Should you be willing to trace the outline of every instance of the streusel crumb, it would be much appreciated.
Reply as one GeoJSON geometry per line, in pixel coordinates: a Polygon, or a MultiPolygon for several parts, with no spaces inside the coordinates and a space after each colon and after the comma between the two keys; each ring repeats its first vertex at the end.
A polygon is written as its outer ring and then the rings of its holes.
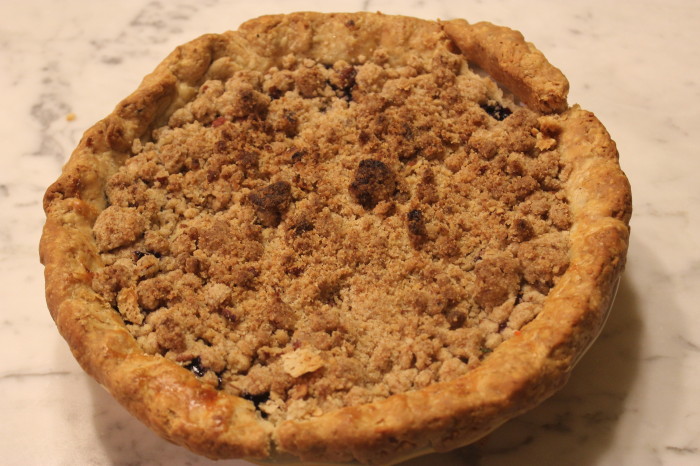
{"type": "Polygon", "coordinates": [[[403,66],[389,67],[379,51],[361,63],[321,63],[289,57],[267,72],[239,71],[225,82],[210,80],[202,84],[196,97],[171,115],[169,125],[155,131],[151,140],[134,142],[133,155],[106,185],[109,206],[95,222],[94,235],[105,265],[94,277],[93,286],[118,311],[145,352],[170,358],[217,388],[253,401],[263,416],[273,421],[302,418],[451,380],[474,368],[498,345],[536,316],[547,293],[568,266],[568,229],[571,221],[558,158],[556,121],[513,103],[493,82],[474,73],[448,43],[443,43],[429,60],[416,59],[403,66]]]}

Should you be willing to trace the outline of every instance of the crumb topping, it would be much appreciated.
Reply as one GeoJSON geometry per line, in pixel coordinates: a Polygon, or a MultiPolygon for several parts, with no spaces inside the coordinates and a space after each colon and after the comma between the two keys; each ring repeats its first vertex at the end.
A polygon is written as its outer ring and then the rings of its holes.
{"type": "Polygon", "coordinates": [[[105,266],[95,273],[92,286],[115,308],[146,354],[159,354],[184,366],[206,383],[251,401],[268,420],[298,419],[451,380],[476,367],[495,348],[536,316],[546,295],[568,265],[568,230],[572,221],[562,184],[566,175],[559,165],[556,121],[513,103],[493,82],[470,71],[462,56],[444,42],[429,59],[417,58],[402,66],[387,66],[381,51],[359,63],[323,63],[286,57],[280,66],[263,72],[241,70],[225,81],[204,81],[194,99],[171,115],[168,125],[156,130],[148,141],[134,140],[132,157],[108,181],[105,192],[109,205],[96,220],[93,232],[105,266]]]}

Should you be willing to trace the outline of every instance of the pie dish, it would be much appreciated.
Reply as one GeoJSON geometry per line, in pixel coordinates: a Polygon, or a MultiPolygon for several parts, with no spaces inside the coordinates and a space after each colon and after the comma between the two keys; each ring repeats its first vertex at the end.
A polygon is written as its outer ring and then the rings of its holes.
{"type": "Polygon", "coordinates": [[[340,14],[298,13],[255,18],[231,33],[206,35],[176,49],[109,116],[89,129],[43,200],[47,218],[40,245],[49,310],[79,363],[127,409],[164,438],[211,458],[245,458],[255,462],[388,464],[432,451],[445,451],[478,440],[509,419],[539,404],[564,385],[575,363],[600,332],[625,262],[632,197],[614,142],[594,114],[567,103],[568,81],[520,32],[486,23],[470,24],[463,20],[435,21],[367,13],[340,14]]]}

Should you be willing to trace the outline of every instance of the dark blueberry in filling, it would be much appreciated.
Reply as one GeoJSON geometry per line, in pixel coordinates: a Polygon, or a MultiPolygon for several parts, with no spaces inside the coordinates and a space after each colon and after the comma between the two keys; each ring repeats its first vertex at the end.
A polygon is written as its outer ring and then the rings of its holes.
{"type": "Polygon", "coordinates": [[[187,369],[193,372],[196,376],[201,377],[206,373],[206,369],[202,365],[200,357],[195,357],[190,363],[184,366],[187,369]]]}
{"type": "Polygon", "coordinates": [[[244,399],[251,401],[254,405],[256,409],[260,411],[262,417],[265,418],[267,417],[267,413],[259,410],[259,404],[260,405],[266,402],[270,399],[270,392],[265,392],[258,394],[252,394],[244,392],[240,396],[244,399]]]}
{"type": "Polygon", "coordinates": [[[501,121],[508,117],[512,112],[508,107],[504,107],[497,103],[493,104],[494,105],[488,104],[482,104],[481,107],[483,110],[496,120],[501,121]]]}
{"type": "Polygon", "coordinates": [[[160,254],[156,252],[146,251],[134,251],[133,254],[136,261],[147,255],[152,255],[157,258],[160,258],[161,256],[160,254]]]}

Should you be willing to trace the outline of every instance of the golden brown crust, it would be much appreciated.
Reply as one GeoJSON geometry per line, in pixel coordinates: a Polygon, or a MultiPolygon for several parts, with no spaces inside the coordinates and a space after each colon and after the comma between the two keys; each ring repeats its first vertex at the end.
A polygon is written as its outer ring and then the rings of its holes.
{"type": "MultiPolygon", "coordinates": [[[[44,202],[47,218],[39,252],[45,268],[47,303],[58,328],[81,365],[133,413],[162,436],[212,458],[266,458],[273,452],[279,458],[299,457],[303,461],[357,461],[376,464],[428,450],[446,450],[474,441],[510,418],[538,404],[564,384],[573,365],[600,330],[625,261],[631,211],[630,187],[618,164],[616,148],[605,129],[591,113],[566,105],[567,79],[516,32],[484,23],[472,25],[456,20],[441,24],[409,18],[367,14],[300,14],[264,17],[244,24],[238,32],[204,36],[175,50],[111,115],[87,131],[58,180],[47,191],[44,202]],[[174,111],[192,99],[204,79],[224,79],[240,69],[264,70],[279,63],[283,56],[291,53],[331,64],[341,59],[354,64],[380,47],[395,52],[388,55],[390,61],[404,61],[403,49],[428,54],[443,29],[467,57],[491,74],[525,103],[543,113],[558,112],[548,118],[553,132],[558,132],[558,150],[568,176],[565,187],[573,219],[570,236],[571,254],[568,268],[550,292],[538,317],[501,345],[475,369],[458,378],[368,404],[343,408],[308,420],[286,420],[275,427],[260,418],[250,403],[205,385],[180,366],[161,357],[145,355],[111,306],[92,287],[93,276],[102,266],[92,226],[106,206],[104,190],[107,179],[125,162],[134,139],[148,140],[151,130],[163,124],[174,111]]],[[[269,212],[271,208],[262,200],[258,203],[269,212]]]]}
{"type": "Polygon", "coordinates": [[[551,65],[540,51],[535,48],[533,44],[526,42],[520,32],[486,22],[482,22],[470,25],[464,20],[458,19],[442,23],[445,31],[467,57],[486,71],[523,101],[528,106],[544,113],[561,112],[567,108],[568,81],[559,69],[551,65]]]}

